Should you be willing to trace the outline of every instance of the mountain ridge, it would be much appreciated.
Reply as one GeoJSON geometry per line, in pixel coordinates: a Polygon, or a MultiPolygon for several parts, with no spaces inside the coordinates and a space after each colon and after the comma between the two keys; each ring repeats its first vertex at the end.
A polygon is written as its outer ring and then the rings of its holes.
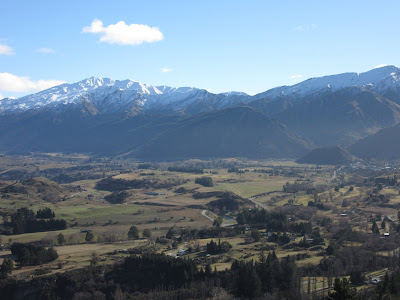
{"type": "Polygon", "coordinates": [[[15,99],[5,98],[0,100],[0,114],[12,111],[18,111],[48,107],[56,109],[59,104],[67,105],[78,104],[83,99],[89,99],[93,105],[98,106],[106,112],[130,110],[134,107],[144,110],[155,111],[164,110],[168,111],[196,113],[218,109],[230,106],[246,104],[260,100],[271,102],[287,97],[301,100],[304,96],[328,92],[334,92],[343,88],[353,86],[362,87],[390,98],[394,95],[392,100],[400,103],[400,69],[394,66],[385,66],[362,73],[347,73],[311,78],[291,86],[280,86],[252,96],[242,92],[228,92],[216,94],[211,93],[204,89],[189,87],[181,87],[177,88],[166,86],[153,86],[129,79],[123,80],[115,80],[108,78],[101,78],[93,77],[70,84],[66,83],[40,92],[15,99]],[[197,102],[203,104],[196,107],[197,102]]]}
{"type": "Polygon", "coordinates": [[[183,120],[132,151],[131,155],[145,159],[153,159],[160,157],[167,159],[179,159],[212,157],[216,158],[223,157],[246,157],[261,158],[270,157],[279,158],[296,157],[309,151],[312,147],[310,142],[297,135],[278,121],[269,118],[249,106],[227,108],[213,112],[200,114],[183,120]]]}
{"type": "Polygon", "coordinates": [[[328,147],[318,148],[314,149],[310,152],[304,156],[295,161],[298,163],[305,164],[330,165],[343,165],[355,162],[358,159],[347,150],[339,146],[330,146],[328,147]]]}
{"type": "Polygon", "coordinates": [[[368,136],[364,138],[349,146],[348,150],[355,155],[361,158],[366,159],[391,160],[400,160],[400,124],[397,125],[390,127],[382,129],[376,133],[368,136]]]}
{"type": "Polygon", "coordinates": [[[82,152],[103,155],[128,155],[152,159],[176,159],[194,157],[213,157],[244,156],[261,158],[296,157],[315,147],[336,146],[348,146],[384,128],[400,123],[400,68],[389,66],[362,73],[347,73],[310,79],[290,87],[279,87],[254,96],[236,92],[213,94],[204,89],[190,88],[173,88],[166,86],[152,86],[129,80],[121,81],[94,77],[72,84],[64,84],[41,92],[16,99],[7,98],[0,101],[0,151],[16,153],[33,152],[82,152]]]}

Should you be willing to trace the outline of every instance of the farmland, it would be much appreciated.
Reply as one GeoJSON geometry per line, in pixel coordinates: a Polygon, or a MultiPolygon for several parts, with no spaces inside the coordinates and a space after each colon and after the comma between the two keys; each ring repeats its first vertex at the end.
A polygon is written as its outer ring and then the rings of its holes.
{"type": "MultiPolygon", "coordinates": [[[[195,261],[199,269],[209,267],[218,271],[229,269],[234,261],[256,262],[265,254],[275,252],[278,259],[291,258],[303,274],[302,292],[307,293],[331,290],[333,277],[348,278],[350,266],[325,267],[326,262],[353,256],[353,251],[367,251],[363,255],[376,258],[376,262],[362,266],[364,276],[372,278],[372,274],[390,266],[390,261],[400,246],[398,239],[398,211],[400,207],[400,195],[398,182],[387,181],[399,174],[396,168],[383,168],[368,172],[329,166],[300,165],[290,161],[256,161],[233,159],[210,161],[197,160],[163,163],[145,163],[121,159],[95,158],[79,155],[40,154],[35,156],[0,157],[0,212],[2,216],[2,246],[0,265],[5,258],[13,258],[9,247],[14,243],[32,243],[54,248],[58,254],[58,259],[39,266],[17,266],[10,276],[21,279],[42,276],[38,269],[46,273],[62,273],[92,265],[94,254],[100,265],[112,265],[133,253],[163,253],[168,256],[182,255],[195,261]],[[26,208],[34,212],[48,207],[58,218],[66,221],[66,229],[50,231],[14,234],[9,220],[20,208],[26,208]],[[207,245],[212,241],[229,244],[229,251],[213,254],[207,253],[207,245]],[[204,186],[194,182],[199,177],[211,178],[212,186],[204,186]],[[108,201],[110,194],[118,198],[122,186],[124,197],[115,205],[108,201]],[[268,218],[281,218],[274,221],[255,219],[263,207],[268,218]],[[132,226],[138,229],[138,238],[132,239],[128,233],[132,226]],[[59,238],[61,233],[64,239],[61,244],[59,238]],[[201,175],[192,171],[201,169],[201,175]],[[363,245],[369,245],[368,252],[363,245]]],[[[361,290],[370,288],[370,283],[357,287],[361,290]]]]}

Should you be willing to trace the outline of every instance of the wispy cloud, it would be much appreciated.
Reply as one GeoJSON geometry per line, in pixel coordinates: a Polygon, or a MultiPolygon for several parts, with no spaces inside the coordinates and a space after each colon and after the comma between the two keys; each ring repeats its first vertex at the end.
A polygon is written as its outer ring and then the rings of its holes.
{"type": "Polygon", "coordinates": [[[294,79],[299,79],[304,77],[304,75],[297,74],[289,76],[289,79],[296,80],[294,79]]]}
{"type": "Polygon", "coordinates": [[[161,72],[164,73],[169,73],[173,71],[173,69],[165,67],[161,69],[161,72]]]}
{"type": "Polygon", "coordinates": [[[110,44],[127,45],[139,45],[145,42],[150,43],[154,42],[161,41],[164,37],[162,33],[158,27],[151,27],[147,25],[139,24],[132,24],[128,25],[123,21],[104,27],[102,20],[94,19],[90,26],[84,27],[82,30],[83,33],[91,33],[100,35],[100,42],[105,42],[110,44]]]}
{"type": "Polygon", "coordinates": [[[5,44],[0,44],[0,55],[14,55],[15,53],[13,49],[9,46],[5,44]]]}
{"type": "Polygon", "coordinates": [[[55,50],[51,48],[49,48],[43,47],[45,48],[40,48],[36,50],[36,52],[46,54],[51,54],[55,53],[55,50]]]}
{"type": "Polygon", "coordinates": [[[51,87],[65,83],[64,81],[56,80],[42,80],[34,81],[27,77],[22,77],[9,73],[0,73],[0,91],[15,92],[36,92],[47,89],[51,87]]]}
{"type": "Polygon", "coordinates": [[[374,67],[376,69],[377,68],[381,68],[389,65],[387,64],[380,64],[374,67]]]}
{"type": "Polygon", "coordinates": [[[312,31],[318,28],[319,27],[315,24],[303,24],[298,26],[297,26],[291,29],[294,31],[299,32],[305,32],[312,31]]]}

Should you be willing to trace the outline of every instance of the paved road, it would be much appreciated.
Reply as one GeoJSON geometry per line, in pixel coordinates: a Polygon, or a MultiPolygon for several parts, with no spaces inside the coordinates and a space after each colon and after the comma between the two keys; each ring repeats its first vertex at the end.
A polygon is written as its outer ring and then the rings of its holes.
{"type": "Polygon", "coordinates": [[[266,210],[269,210],[265,205],[261,203],[254,200],[255,198],[256,200],[256,197],[252,197],[247,199],[255,204],[255,205],[260,207],[266,210]]]}
{"type": "MultiPolygon", "coordinates": [[[[222,222],[221,227],[227,227],[232,226],[237,223],[235,222],[237,221],[233,221],[233,223],[226,223],[224,220],[223,223],[222,222]]],[[[206,214],[207,210],[202,210],[201,215],[202,215],[211,221],[214,222],[214,219],[207,215],[206,214]]]]}
{"type": "Polygon", "coordinates": [[[213,222],[214,222],[214,219],[206,215],[206,210],[203,210],[201,214],[205,217],[213,222]]]}

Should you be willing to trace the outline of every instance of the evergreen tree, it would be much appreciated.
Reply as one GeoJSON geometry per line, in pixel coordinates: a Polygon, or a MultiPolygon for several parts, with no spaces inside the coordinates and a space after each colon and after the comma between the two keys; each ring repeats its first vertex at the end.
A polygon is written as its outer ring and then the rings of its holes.
{"type": "Polygon", "coordinates": [[[242,298],[249,299],[253,299],[261,295],[261,282],[259,277],[256,271],[256,268],[254,268],[253,261],[249,262],[239,261],[232,264],[232,269],[235,273],[235,295],[242,298]]]}
{"type": "Polygon", "coordinates": [[[47,208],[39,209],[36,214],[36,218],[46,219],[55,218],[55,214],[50,208],[46,207],[47,208]]]}
{"type": "Polygon", "coordinates": [[[139,231],[137,227],[135,226],[131,226],[128,233],[128,238],[131,239],[138,239],[139,237],[139,231]]]}
{"type": "Polygon", "coordinates": [[[222,225],[223,221],[223,220],[219,215],[215,220],[214,218],[213,226],[218,227],[220,227],[222,225]]]}
{"type": "Polygon", "coordinates": [[[58,233],[60,234],[57,236],[57,243],[60,245],[62,245],[66,243],[66,240],[63,234],[62,233],[58,233]]]}
{"type": "Polygon", "coordinates": [[[14,264],[13,260],[9,258],[5,258],[1,266],[0,271],[3,274],[11,274],[14,268],[14,264]]]}
{"type": "Polygon", "coordinates": [[[375,220],[374,219],[372,227],[372,232],[375,234],[379,234],[379,232],[380,234],[379,229],[377,225],[375,220]]]}
{"type": "Polygon", "coordinates": [[[89,231],[86,233],[85,240],[87,242],[92,242],[94,238],[94,235],[90,232],[89,231]]]}
{"type": "Polygon", "coordinates": [[[206,187],[214,187],[213,182],[211,177],[200,177],[195,179],[195,183],[198,184],[202,185],[206,187]]]}
{"type": "Polygon", "coordinates": [[[331,241],[329,245],[326,249],[326,254],[329,255],[334,255],[336,251],[336,247],[334,242],[331,241]]]}
{"type": "Polygon", "coordinates": [[[350,272],[350,282],[354,285],[362,285],[364,283],[365,279],[365,277],[361,271],[355,270],[350,272]]]}
{"type": "Polygon", "coordinates": [[[32,211],[27,208],[23,207],[24,208],[19,208],[16,213],[11,216],[11,223],[13,227],[13,233],[16,234],[20,234],[25,232],[25,228],[27,223],[35,219],[35,215],[33,211],[32,211]]]}
{"type": "Polygon", "coordinates": [[[93,252],[91,256],[90,262],[90,266],[97,266],[99,261],[99,258],[96,252],[93,252]]]}
{"type": "Polygon", "coordinates": [[[386,222],[384,221],[382,221],[381,226],[382,229],[385,229],[386,227],[386,222]]]}
{"type": "Polygon", "coordinates": [[[212,271],[211,267],[209,263],[207,263],[205,269],[205,275],[206,277],[210,277],[212,275],[212,271]]]}
{"type": "Polygon", "coordinates": [[[259,230],[254,228],[253,230],[252,228],[251,235],[251,236],[254,240],[256,242],[260,241],[261,237],[261,232],[260,234],[259,230]]]}
{"type": "Polygon", "coordinates": [[[149,229],[144,229],[142,234],[143,236],[143,237],[147,238],[151,238],[152,234],[151,230],[149,229]]]}
{"type": "Polygon", "coordinates": [[[334,284],[334,291],[328,293],[328,299],[331,300],[359,300],[360,298],[357,294],[355,289],[351,287],[349,281],[345,278],[342,279],[336,278],[334,284]]]}

